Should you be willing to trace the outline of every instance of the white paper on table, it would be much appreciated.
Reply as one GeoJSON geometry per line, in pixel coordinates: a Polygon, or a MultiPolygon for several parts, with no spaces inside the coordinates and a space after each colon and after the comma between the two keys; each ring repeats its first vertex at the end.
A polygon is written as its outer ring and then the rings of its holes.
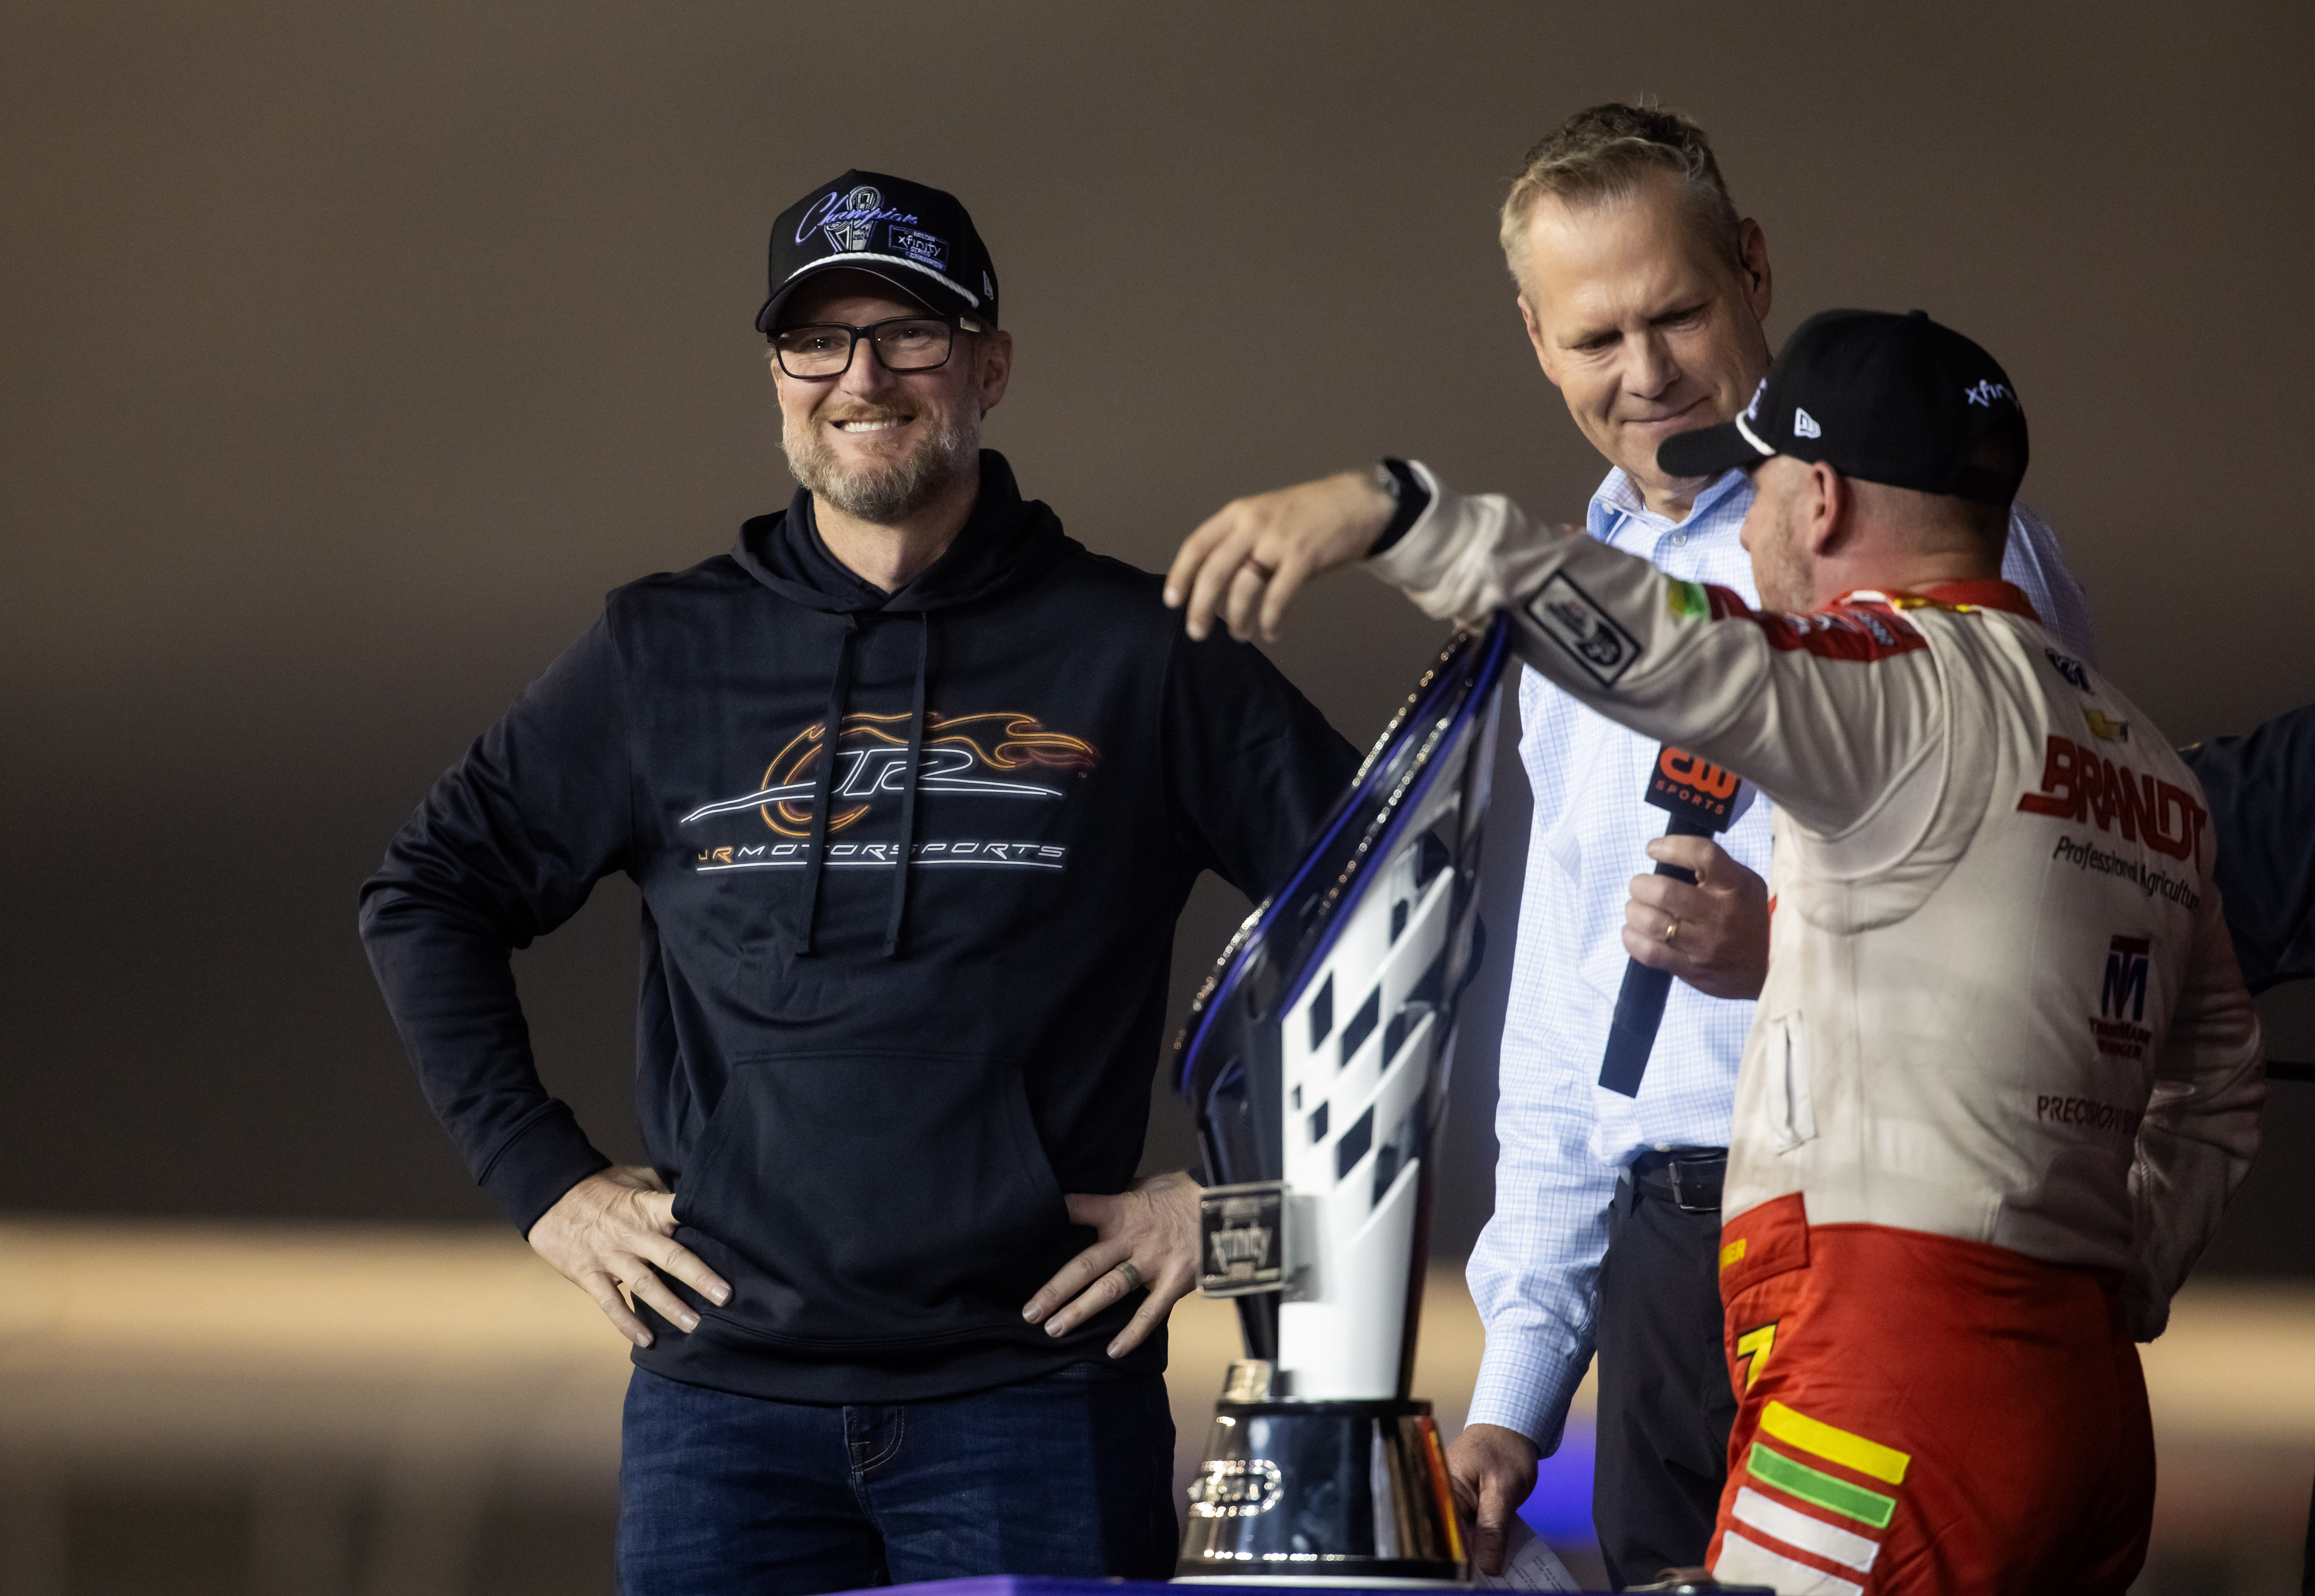
{"type": "Polygon", "coordinates": [[[1566,1592],[1581,1591],[1559,1558],[1525,1521],[1514,1514],[1505,1534],[1504,1572],[1500,1575],[1489,1575],[1474,1566],[1473,1583],[1474,1589],[1566,1592]]]}

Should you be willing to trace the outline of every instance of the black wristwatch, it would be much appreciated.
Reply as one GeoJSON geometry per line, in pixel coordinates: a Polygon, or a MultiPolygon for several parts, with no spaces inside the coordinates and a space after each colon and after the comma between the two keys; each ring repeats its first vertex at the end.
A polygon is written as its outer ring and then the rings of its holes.
{"type": "Polygon", "coordinates": [[[1392,499],[1396,506],[1393,515],[1367,551],[1367,557],[1375,557],[1395,545],[1421,517],[1431,502],[1432,495],[1406,461],[1388,457],[1377,464],[1373,473],[1374,484],[1392,499]]]}

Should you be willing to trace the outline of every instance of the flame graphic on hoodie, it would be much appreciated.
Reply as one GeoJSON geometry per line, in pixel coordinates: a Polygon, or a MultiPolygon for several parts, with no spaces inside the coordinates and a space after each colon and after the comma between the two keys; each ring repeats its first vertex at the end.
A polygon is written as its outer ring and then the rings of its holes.
{"type": "MultiPolygon", "coordinates": [[[[927,711],[917,784],[920,793],[974,793],[999,796],[1060,799],[1066,794],[1057,787],[975,774],[985,771],[1011,775],[1091,770],[1100,762],[1098,749],[1080,739],[1044,728],[1033,714],[994,712],[951,717],[927,711]]],[[[860,800],[832,810],[827,829],[830,836],[867,815],[874,794],[900,791],[906,758],[908,715],[860,714],[844,716],[835,755],[841,763],[832,788],[833,797],[860,800]]],[[[761,796],[779,795],[758,807],[767,825],[784,837],[809,837],[811,827],[811,794],[823,752],[824,725],[815,723],[800,732],[776,754],[765,772],[761,796]]]]}

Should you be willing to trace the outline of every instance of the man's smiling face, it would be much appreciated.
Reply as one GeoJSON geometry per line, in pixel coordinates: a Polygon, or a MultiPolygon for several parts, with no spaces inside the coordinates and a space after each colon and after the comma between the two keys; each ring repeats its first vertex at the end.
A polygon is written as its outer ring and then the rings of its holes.
{"type": "MultiPolygon", "coordinates": [[[[1009,340],[1002,333],[974,334],[959,330],[945,364],[930,370],[894,372],[885,368],[866,339],[859,341],[846,372],[833,378],[803,379],[789,377],[772,362],[783,414],[783,446],[798,482],[847,514],[877,524],[895,524],[930,500],[977,459],[981,417],[1002,395],[1009,371],[1009,340]]],[[[800,288],[781,312],[782,329],[813,324],[860,325],[930,314],[880,279],[853,271],[831,271],[800,288]]]]}
{"type": "Polygon", "coordinates": [[[1578,426],[1603,456],[1634,477],[1653,509],[1676,500],[1681,514],[1699,484],[1667,478],[1655,465],[1656,448],[1668,436],[1726,421],[1744,408],[1770,360],[1761,324],[1770,298],[1765,248],[1756,225],[1743,225],[1743,265],[1720,256],[1708,232],[1682,204],[1672,177],[1649,177],[1627,199],[1573,205],[1553,194],[1538,198],[1528,215],[1520,273],[1522,317],[1546,377],[1560,388],[1578,426]]]}

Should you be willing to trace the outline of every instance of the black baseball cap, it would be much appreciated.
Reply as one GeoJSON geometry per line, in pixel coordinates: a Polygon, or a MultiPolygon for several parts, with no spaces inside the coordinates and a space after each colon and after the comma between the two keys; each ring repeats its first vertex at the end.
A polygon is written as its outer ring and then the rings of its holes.
{"type": "Polygon", "coordinates": [[[757,329],[767,334],[775,329],[780,306],[799,284],[822,270],[849,269],[878,277],[940,315],[976,321],[987,329],[998,326],[998,290],[992,264],[967,211],[953,195],[888,174],[854,170],[819,186],[779,215],[769,240],[769,296],[756,319],[757,329]]]}
{"type": "Polygon", "coordinates": [[[1778,455],[1826,465],[1860,480],[1993,504],[2012,501],[2029,460],[2027,424],[2014,388],[2000,366],[1978,344],[1916,310],[1906,315],[1844,309],[1813,315],[1792,333],[1745,411],[1731,422],[1667,438],[1658,448],[1658,467],[1674,477],[1705,477],[1778,455]]]}

